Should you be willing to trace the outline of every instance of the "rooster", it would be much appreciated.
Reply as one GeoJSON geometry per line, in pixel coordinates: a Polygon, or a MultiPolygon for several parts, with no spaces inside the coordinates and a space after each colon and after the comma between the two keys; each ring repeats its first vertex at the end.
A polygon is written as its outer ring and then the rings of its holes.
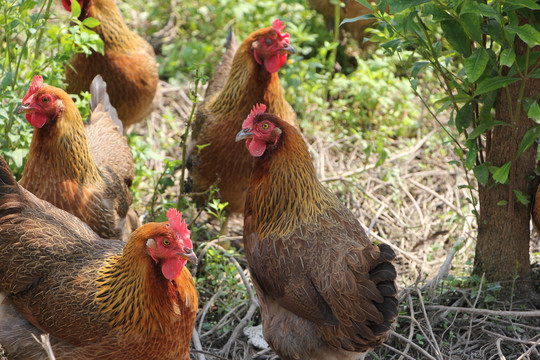
{"type": "Polygon", "coordinates": [[[354,215],[328,190],[318,181],[306,144],[298,130],[274,114],[265,113],[266,107],[262,104],[255,107],[243,123],[243,130],[237,134],[236,141],[247,139],[246,145],[254,161],[244,214],[244,249],[261,308],[264,337],[282,360],[316,359],[359,359],[370,349],[379,345],[384,341],[398,313],[397,289],[395,284],[396,272],[391,262],[396,256],[388,245],[371,243],[354,215]]]}
{"type": "MultiPolygon", "coordinates": [[[[289,34],[283,32],[285,25],[276,18],[271,26],[256,31],[249,35],[238,48],[232,34],[228,37],[227,48],[222,61],[209,83],[204,101],[198,107],[194,124],[189,152],[190,174],[193,184],[192,190],[198,193],[208,190],[210,186],[217,183],[220,190],[221,202],[228,202],[227,213],[241,213],[244,207],[245,197],[252,160],[240,144],[236,144],[234,140],[236,133],[241,130],[242,121],[256,102],[264,102],[268,104],[269,109],[297,128],[298,126],[295,113],[284,97],[277,72],[287,60],[287,54],[292,54],[295,50],[291,47],[289,34]],[[199,150],[194,150],[195,145],[201,146],[206,144],[210,145],[199,150]]],[[[204,204],[205,197],[195,198],[199,205],[204,204]]]]}
{"type": "Polygon", "coordinates": [[[105,84],[100,76],[96,77],[92,84],[90,106],[92,114],[85,125],[79,112],[73,101],[65,91],[45,84],[41,76],[36,76],[17,112],[26,114],[26,118],[35,129],[31,144],[27,161],[20,184],[35,195],[80,218],[86,223],[102,238],[128,238],[130,233],[139,225],[138,217],[130,207],[133,199],[129,189],[134,177],[134,166],[132,153],[122,132],[122,126],[113,107],[109,103],[105,84]]]}
{"type": "MultiPolygon", "coordinates": [[[[100,25],[94,29],[104,43],[104,55],[94,52],[87,56],[81,53],[74,55],[66,69],[67,92],[77,94],[83,91],[88,91],[93,78],[98,74],[102,75],[109,87],[109,93],[112,105],[117,109],[119,116],[125,127],[139,122],[147,116],[152,110],[152,104],[156,91],[159,78],[155,54],[151,45],[128,28],[114,0],[78,0],[81,6],[81,13],[79,20],[91,17],[100,21],[100,25]]],[[[62,0],[62,4],[67,11],[71,11],[71,0],[62,0]]]]}
{"type": "Polygon", "coordinates": [[[174,208],[167,212],[168,223],[148,223],[134,231],[128,242],[100,239],[88,226],[72,215],[34,196],[16,183],[5,160],[0,158],[0,290],[6,294],[8,302],[0,306],[0,342],[15,359],[46,359],[45,353],[30,334],[49,333],[53,352],[58,360],[65,359],[161,359],[188,360],[190,343],[198,306],[198,297],[191,274],[185,266],[188,261],[196,262],[189,231],[180,214],[174,208]]]}

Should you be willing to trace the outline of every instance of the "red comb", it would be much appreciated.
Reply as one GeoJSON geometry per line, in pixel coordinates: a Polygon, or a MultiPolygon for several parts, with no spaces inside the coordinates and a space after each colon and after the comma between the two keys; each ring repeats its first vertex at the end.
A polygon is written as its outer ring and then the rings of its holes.
{"type": "Polygon", "coordinates": [[[171,227],[178,235],[184,243],[186,245],[192,247],[192,243],[190,239],[190,232],[187,227],[185,220],[182,220],[182,213],[171,207],[167,212],[167,218],[169,222],[171,227]]]}
{"type": "Polygon", "coordinates": [[[28,99],[38,90],[43,86],[43,79],[41,76],[37,75],[38,76],[35,76],[31,85],[24,98],[23,99],[23,104],[26,103],[27,99],[28,99]]]}
{"type": "Polygon", "coordinates": [[[248,116],[244,121],[242,125],[243,130],[244,129],[253,127],[253,122],[254,118],[258,115],[264,114],[266,110],[266,106],[263,104],[255,104],[253,108],[248,116]]]}
{"type": "Polygon", "coordinates": [[[279,34],[281,40],[285,41],[288,45],[290,42],[290,35],[287,33],[282,33],[282,32],[286,26],[283,22],[276,18],[272,24],[272,28],[279,34]]]}

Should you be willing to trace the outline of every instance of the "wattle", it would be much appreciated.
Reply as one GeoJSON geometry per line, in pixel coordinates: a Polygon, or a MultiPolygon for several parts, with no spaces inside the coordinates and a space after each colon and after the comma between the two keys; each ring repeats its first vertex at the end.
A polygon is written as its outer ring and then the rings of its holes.
{"type": "Polygon", "coordinates": [[[246,145],[250,153],[253,157],[259,157],[263,155],[266,149],[266,143],[264,142],[251,139],[246,140],[246,145]]]}
{"type": "Polygon", "coordinates": [[[267,59],[266,60],[264,64],[266,69],[269,73],[274,73],[276,72],[283,66],[287,59],[287,55],[286,53],[278,52],[277,54],[267,59]]]}
{"type": "Polygon", "coordinates": [[[173,280],[180,276],[181,272],[187,261],[188,260],[182,259],[174,257],[176,258],[170,258],[163,260],[161,268],[163,274],[165,278],[169,280],[173,280]]]}
{"type": "Polygon", "coordinates": [[[47,116],[44,114],[35,113],[31,114],[26,114],[26,118],[29,123],[34,127],[39,128],[43,127],[47,120],[47,116]]]}

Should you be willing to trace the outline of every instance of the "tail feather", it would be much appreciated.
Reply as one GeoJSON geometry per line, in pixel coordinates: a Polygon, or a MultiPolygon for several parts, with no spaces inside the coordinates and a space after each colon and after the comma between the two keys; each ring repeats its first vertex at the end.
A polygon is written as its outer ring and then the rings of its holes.
{"type": "MultiPolygon", "coordinates": [[[[103,111],[109,114],[113,121],[119,128],[120,133],[124,132],[123,131],[123,126],[118,116],[117,110],[112,105],[110,102],[109,96],[107,92],[107,87],[106,83],[100,75],[96,75],[93,80],[91,84],[90,91],[91,92],[90,107],[92,114],[101,103],[103,106],[102,112],[103,111]]],[[[90,115],[89,123],[90,125],[94,119],[90,115]]]]}
{"type": "Polygon", "coordinates": [[[233,29],[231,28],[228,35],[226,39],[226,48],[220,63],[216,67],[215,71],[211,79],[209,80],[207,89],[205,93],[205,98],[209,98],[211,96],[218,93],[224,86],[228,79],[234,56],[238,48],[238,45],[234,33],[233,29]]]}
{"type": "Polygon", "coordinates": [[[383,316],[385,322],[371,325],[369,326],[375,334],[383,334],[388,331],[398,315],[399,311],[398,306],[398,296],[397,287],[395,282],[397,274],[394,266],[391,262],[395,257],[394,251],[386,244],[379,244],[380,256],[377,264],[369,273],[369,277],[372,282],[376,284],[377,289],[383,297],[383,302],[374,304],[383,316]]]}
{"type": "Polygon", "coordinates": [[[0,155],[0,184],[2,184],[1,188],[4,188],[4,185],[11,186],[15,186],[16,182],[10,169],[5,159],[0,155]]]}

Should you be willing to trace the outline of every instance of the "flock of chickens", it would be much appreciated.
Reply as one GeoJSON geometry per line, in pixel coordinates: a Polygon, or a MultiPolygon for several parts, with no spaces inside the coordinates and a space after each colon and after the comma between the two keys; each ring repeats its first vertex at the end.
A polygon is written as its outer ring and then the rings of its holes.
{"type": "MultiPolygon", "coordinates": [[[[55,359],[189,359],[189,348],[198,308],[197,290],[185,263],[197,262],[187,225],[175,208],[167,212],[168,222],[140,224],[132,205],[130,189],[134,176],[133,156],[122,129],[144,118],[149,112],[158,81],[156,60],[150,45],[128,29],[113,0],[78,0],[82,9],[80,20],[90,16],[101,21],[96,31],[104,41],[105,55],[76,56],[66,71],[67,91],[44,84],[41,76],[35,76],[17,112],[26,114],[26,119],[35,129],[22,179],[17,184],[5,160],[0,156],[0,341],[11,359],[47,359],[47,352],[31,335],[48,334],[55,359]],[[90,117],[85,123],[69,94],[87,90],[91,90],[90,117]]],[[[361,359],[368,350],[383,343],[399,312],[392,251],[388,245],[371,243],[354,215],[318,180],[305,141],[301,135],[294,110],[284,98],[277,72],[294,50],[284,24],[276,19],[271,26],[255,31],[238,46],[232,31],[228,38],[226,51],[210,82],[203,102],[198,105],[189,151],[190,175],[194,192],[203,192],[216,183],[228,213],[244,213],[244,250],[261,309],[264,337],[281,359],[361,359]]],[[[61,0],[66,10],[72,9],[70,0],[61,0]]]]}

